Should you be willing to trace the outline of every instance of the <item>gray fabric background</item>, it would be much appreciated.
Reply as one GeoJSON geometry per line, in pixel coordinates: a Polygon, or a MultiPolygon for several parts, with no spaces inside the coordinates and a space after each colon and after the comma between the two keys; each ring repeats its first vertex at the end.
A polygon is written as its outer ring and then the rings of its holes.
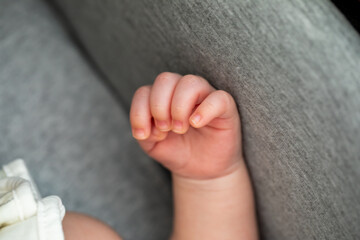
{"type": "Polygon", "coordinates": [[[238,1],[234,0],[175,0],[171,1],[119,0],[94,1],[88,0],[52,0],[66,16],[80,40],[102,71],[117,89],[127,108],[134,90],[141,85],[151,83],[157,74],[163,71],[200,74],[217,87],[231,92],[239,105],[243,124],[245,154],[251,173],[256,192],[258,211],[263,239],[360,239],[360,147],[360,40],[359,36],[330,2],[326,0],[309,1],[301,0],[238,1]]]}
{"type": "Polygon", "coordinates": [[[67,208],[89,213],[109,223],[127,239],[166,239],[171,227],[171,206],[169,180],[165,172],[143,154],[131,138],[127,121],[127,112],[133,91],[140,85],[151,83],[157,74],[163,71],[200,74],[217,87],[231,92],[238,103],[242,118],[245,153],[255,187],[262,239],[360,239],[360,209],[360,132],[360,38],[333,6],[327,0],[309,1],[303,0],[237,1],[233,0],[215,1],[175,0],[171,1],[115,0],[94,1],[86,0],[56,0],[78,37],[107,79],[102,79],[92,69],[66,34],[43,0],[0,0],[0,165],[18,157],[24,157],[43,195],[54,194],[61,196],[67,208]],[[118,103],[101,83],[110,80],[123,102],[118,103]]]}
{"type": "Polygon", "coordinates": [[[0,0],[0,166],[18,157],[24,158],[43,196],[60,195],[67,209],[85,212],[104,220],[112,226],[127,239],[165,239],[171,229],[171,195],[168,177],[164,171],[150,159],[145,156],[131,137],[127,114],[114,100],[96,75],[83,59],[45,3],[37,0],[0,0]]]}

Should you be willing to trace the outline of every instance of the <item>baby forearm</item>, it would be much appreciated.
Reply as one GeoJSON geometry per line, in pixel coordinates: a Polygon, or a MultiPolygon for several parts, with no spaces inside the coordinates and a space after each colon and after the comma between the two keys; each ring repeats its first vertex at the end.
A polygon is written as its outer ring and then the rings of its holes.
{"type": "Polygon", "coordinates": [[[242,159],[239,167],[231,173],[225,176],[213,179],[201,180],[197,180],[185,178],[173,175],[173,184],[175,211],[174,227],[172,240],[213,239],[218,239],[237,240],[242,239],[253,240],[258,239],[253,195],[250,180],[244,163],[242,159]]]}
{"type": "Polygon", "coordinates": [[[175,211],[174,227],[172,240],[185,240],[200,239],[213,240],[224,239],[228,240],[237,239],[254,240],[258,238],[252,190],[250,181],[242,155],[241,132],[240,118],[236,103],[230,94],[222,90],[216,90],[202,77],[194,75],[182,75],[166,72],[158,75],[152,86],[143,86],[136,91],[133,98],[130,114],[130,120],[134,137],[138,139],[140,145],[148,155],[155,159],[172,172],[173,176],[175,211]]]}

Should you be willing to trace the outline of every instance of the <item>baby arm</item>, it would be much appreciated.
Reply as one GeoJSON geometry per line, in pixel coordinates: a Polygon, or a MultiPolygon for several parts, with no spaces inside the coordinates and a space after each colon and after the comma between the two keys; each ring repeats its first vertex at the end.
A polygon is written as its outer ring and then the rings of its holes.
{"type": "Polygon", "coordinates": [[[253,195],[250,181],[242,155],[240,120],[236,105],[230,94],[220,90],[216,90],[203,78],[193,75],[182,76],[178,74],[165,72],[159,75],[152,86],[144,86],[138,89],[133,98],[130,113],[130,118],[133,134],[145,152],[167,168],[172,172],[174,199],[174,224],[172,240],[211,239],[258,239],[253,195]]]}

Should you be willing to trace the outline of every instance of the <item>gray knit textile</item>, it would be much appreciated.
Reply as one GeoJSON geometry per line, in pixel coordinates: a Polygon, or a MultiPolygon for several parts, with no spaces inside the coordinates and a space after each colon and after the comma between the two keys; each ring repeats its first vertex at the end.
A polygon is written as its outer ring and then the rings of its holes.
{"type": "Polygon", "coordinates": [[[90,67],[67,36],[64,30],[45,2],[36,0],[0,0],[0,162],[0,166],[16,158],[24,158],[43,196],[56,195],[61,197],[67,210],[73,210],[90,214],[108,223],[126,239],[166,239],[171,229],[171,190],[167,173],[143,153],[131,136],[127,113],[121,107],[103,85],[102,81],[90,67]]]}
{"type": "Polygon", "coordinates": [[[329,0],[306,1],[300,0],[241,1],[237,0],[163,0],[157,1],[135,0],[110,0],[102,1],[80,0],[53,0],[64,14],[80,40],[106,77],[112,82],[124,104],[128,109],[134,89],[144,84],[150,84],[158,73],[165,71],[202,75],[218,88],[229,91],[237,101],[242,119],[245,156],[250,170],[255,190],[262,239],[360,239],[360,40],[359,36],[329,0]]]}

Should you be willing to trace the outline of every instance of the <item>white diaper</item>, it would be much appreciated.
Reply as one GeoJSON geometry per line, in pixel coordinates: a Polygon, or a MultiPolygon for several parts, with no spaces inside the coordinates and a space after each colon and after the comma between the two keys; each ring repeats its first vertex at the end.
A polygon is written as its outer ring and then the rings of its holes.
{"type": "Polygon", "coordinates": [[[65,209],[61,202],[60,198],[56,196],[50,196],[45,198],[41,198],[36,186],[29,173],[23,160],[19,159],[14,161],[7,165],[3,166],[0,170],[0,240],[64,240],[64,236],[61,223],[65,213],[65,209]]]}

